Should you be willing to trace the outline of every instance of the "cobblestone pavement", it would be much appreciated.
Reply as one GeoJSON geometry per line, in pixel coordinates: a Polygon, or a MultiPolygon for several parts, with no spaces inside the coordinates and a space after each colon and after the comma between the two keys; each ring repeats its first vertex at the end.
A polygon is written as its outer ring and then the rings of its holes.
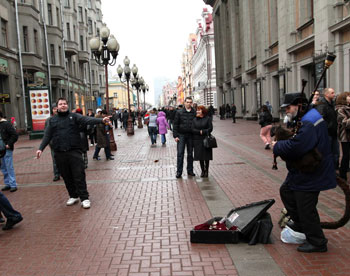
{"type": "MultiPolygon", "coordinates": [[[[253,253],[262,249],[283,275],[350,275],[349,252],[349,226],[325,232],[329,240],[329,252],[317,254],[301,254],[296,251],[296,246],[283,244],[279,238],[280,230],[277,224],[282,204],[279,198],[278,189],[286,174],[284,163],[279,160],[279,171],[272,171],[272,152],[265,150],[259,136],[259,125],[255,122],[239,120],[234,124],[229,120],[220,121],[216,118],[214,122],[214,134],[217,138],[219,146],[214,152],[214,160],[211,164],[208,181],[204,184],[208,187],[215,185],[221,189],[233,207],[274,197],[276,202],[270,209],[274,224],[272,244],[260,246],[190,244],[189,233],[193,226],[203,222],[212,216],[210,206],[220,204],[214,194],[209,196],[203,194],[203,181],[199,176],[176,179],[176,145],[169,133],[167,145],[162,147],[158,138],[157,147],[151,148],[146,129],[135,129],[135,135],[129,138],[121,128],[114,132],[118,147],[114,161],[106,161],[102,149],[100,161],[92,161],[92,146],[89,152],[89,167],[86,172],[92,207],[87,211],[78,205],[67,207],[65,203],[68,197],[62,180],[58,182],[52,182],[53,177],[50,150],[46,148],[41,159],[33,159],[40,140],[29,141],[27,137],[21,137],[14,152],[14,160],[19,190],[14,193],[6,193],[14,207],[22,213],[24,220],[11,231],[0,231],[0,275],[65,275],[132,275],[136,276],[167,275],[278,275],[264,272],[264,262],[253,253]],[[246,260],[262,265],[244,267],[246,260]],[[245,257],[240,260],[239,251],[245,257]],[[236,249],[236,255],[231,252],[236,249]]],[[[323,220],[338,218],[344,207],[344,200],[341,192],[337,189],[321,193],[319,205],[320,214],[323,220]]],[[[195,163],[195,173],[199,175],[199,164],[195,163]]]]}

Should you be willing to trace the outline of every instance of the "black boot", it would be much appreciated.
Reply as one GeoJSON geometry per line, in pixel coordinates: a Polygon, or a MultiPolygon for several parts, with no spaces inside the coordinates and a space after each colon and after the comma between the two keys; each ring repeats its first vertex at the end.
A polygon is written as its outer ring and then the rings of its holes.
{"type": "Polygon", "coordinates": [[[204,177],[205,173],[205,166],[204,161],[200,161],[201,173],[201,175],[199,176],[204,177]]]}
{"type": "Polygon", "coordinates": [[[208,177],[209,165],[209,160],[205,160],[205,170],[204,177],[207,178],[208,177]]]}

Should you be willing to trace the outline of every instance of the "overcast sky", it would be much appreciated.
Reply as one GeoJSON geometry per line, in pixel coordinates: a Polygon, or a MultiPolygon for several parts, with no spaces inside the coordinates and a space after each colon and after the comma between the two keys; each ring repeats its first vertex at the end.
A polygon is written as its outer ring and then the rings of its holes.
{"type": "MultiPolygon", "coordinates": [[[[195,33],[197,25],[196,20],[201,18],[202,9],[206,7],[211,8],[204,4],[203,0],[102,0],[102,6],[103,20],[107,25],[120,44],[120,49],[116,66],[111,68],[115,73],[118,64],[123,64],[123,59],[127,55],[131,62],[131,66],[135,63],[139,69],[139,73],[149,85],[152,92],[153,90],[154,79],[158,77],[166,77],[172,80],[176,80],[181,73],[181,58],[187,42],[190,33],[195,33]]],[[[153,98],[151,94],[146,99],[153,102],[153,98]]]]}

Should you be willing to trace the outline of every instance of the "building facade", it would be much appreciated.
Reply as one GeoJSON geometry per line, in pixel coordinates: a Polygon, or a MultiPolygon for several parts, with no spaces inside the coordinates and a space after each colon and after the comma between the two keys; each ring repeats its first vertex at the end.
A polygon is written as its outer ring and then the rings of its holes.
{"type": "MultiPolygon", "coordinates": [[[[128,93],[127,84],[125,83],[120,82],[119,80],[114,80],[116,81],[109,80],[109,86],[108,84],[109,90],[109,96],[110,108],[127,109],[128,109],[128,93]]],[[[130,105],[134,106],[134,98],[132,88],[130,85],[129,95],[130,93],[130,105]]]]}
{"type": "Polygon", "coordinates": [[[167,84],[163,86],[162,93],[162,98],[163,96],[162,102],[164,103],[163,106],[176,106],[177,90],[177,84],[174,82],[168,82],[167,84]]]}
{"type": "Polygon", "coordinates": [[[190,34],[188,40],[188,42],[182,56],[182,81],[183,93],[179,95],[178,96],[178,100],[179,104],[182,104],[185,98],[189,96],[192,96],[193,88],[193,72],[192,59],[194,54],[194,50],[196,42],[197,36],[194,34],[190,34]]]}
{"type": "Polygon", "coordinates": [[[308,81],[305,91],[308,96],[312,92],[322,72],[327,51],[338,55],[333,66],[328,70],[325,78],[318,89],[321,90],[326,87],[334,87],[337,93],[350,90],[350,81],[349,75],[350,67],[350,0],[295,0],[289,1],[267,0],[203,0],[213,7],[215,42],[216,78],[217,84],[218,104],[234,102],[237,107],[238,115],[247,118],[255,118],[258,110],[267,100],[272,104],[274,117],[280,117],[279,107],[286,92],[300,91],[302,78],[308,81]]]}
{"type": "Polygon", "coordinates": [[[210,104],[217,108],[216,85],[215,58],[214,35],[213,17],[206,7],[202,12],[202,19],[198,23],[196,34],[196,42],[194,52],[192,59],[193,77],[193,95],[194,101],[201,105],[209,106],[210,104]]]}
{"type": "Polygon", "coordinates": [[[99,31],[103,24],[100,0],[28,0],[14,1],[0,0],[0,94],[9,96],[11,102],[0,105],[0,108],[7,117],[16,117],[18,128],[25,130],[30,126],[31,118],[28,88],[44,86],[49,88],[50,102],[55,102],[58,97],[66,97],[69,101],[70,108],[82,108],[85,114],[88,108],[94,108],[103,104],[103,96],[105,92],[105,85],[104,68],[100,66],[93,60],[89,46],[89,41],[92,37],[99,36],[99,31]]]}

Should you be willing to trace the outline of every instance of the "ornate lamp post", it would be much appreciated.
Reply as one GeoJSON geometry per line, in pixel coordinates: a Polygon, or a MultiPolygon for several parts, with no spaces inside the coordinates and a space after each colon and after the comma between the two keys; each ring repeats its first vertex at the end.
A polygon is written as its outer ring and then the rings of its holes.
{"type": "MultiPolygon", "coordinates": [[[[113,35],[110,35],[110,31],[105,25],[100,29],[101,40],[97,37],[91,39],[89,43],[94,57],[97,64],[105,67],[106,97],[106,110],[109,115],[109,105],[108,84],[108,68],[107,70],[108,65],[115,65],[119,50],[120,47],[119,44],[113,35]]],[[[114,138],[113,131],[110,131],[110,145],[111,151],[116,151],[116,144],[114,138]]]]}
{"type": "Polygon", "coordinates": [[[132,70],[133,72],[134,77],[132,81],[132,86],[136,88],[137,92],[138,111],[137,116],[138,114],[138,128],[143,128],[142,120],[141,116],[140,103],[139,96],[139,92],[140,86],[141,88],[144,83],[144,81],[142,77],[139,77],[138,73],[137,75],[138,70],[136,66],[134,65],[132,70]]]}
{"type": "Polygon", "coordinates": [[[149,86],[147,84],[143,84],[141,88],[143,92],[144,96],[144,104],[143,108],[146,112],[145,101],[145,95],[146,91],[149,91],[149,86]]]}
{"type": "Polygon", "coordinates": [[[126,56],[123,62],[124,62],[124,69],[123,69],[120,64],[117,69],[117,72],[121,82],[126,82],[122,80],[123,72],[124,74],[124,76],[127,83],[128,99],[128,108],[129,112],[128,112],[127,131],[127,135],[134,135],[134,129],[132,120],[131,115],[130,100],[130,96],[129,83],[131,75],[131,70],[129,66],[130,65],[130,61],[127,56],[126,56]]]}

